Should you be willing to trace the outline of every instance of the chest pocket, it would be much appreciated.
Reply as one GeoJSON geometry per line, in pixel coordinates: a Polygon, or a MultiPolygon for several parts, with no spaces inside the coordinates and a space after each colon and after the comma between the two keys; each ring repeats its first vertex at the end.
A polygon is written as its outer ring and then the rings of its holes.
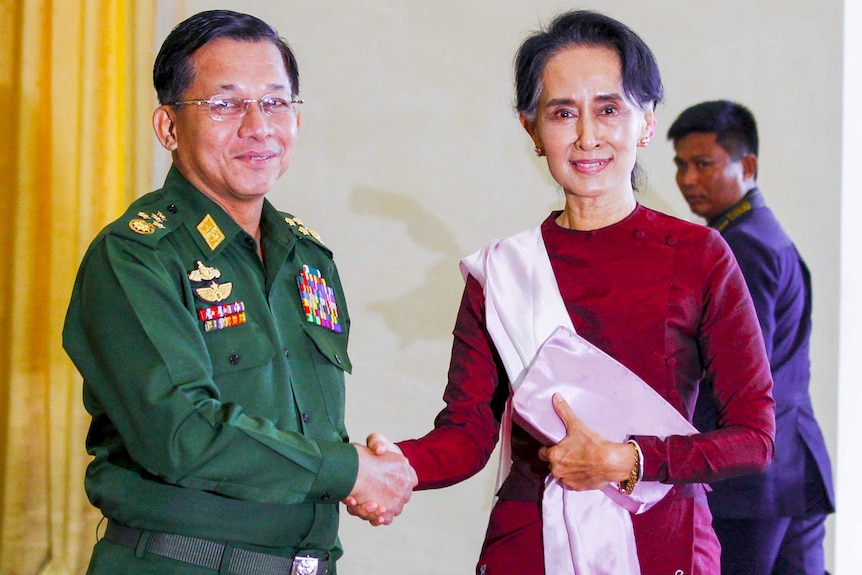
{"type": "Polygon", "coordinates": [[[312,323],[308,322],[303,322],[302,326],[306,334],[314,344],[320,354],[324,357],[334,366],[348,373],[352,372],[352,366],[347,351],[347,336],[343,333],[337,333],[312,323]]]}
{"type": "Polygon", "coordinates": [[[233,374],[269,364],[275,355],[275,350],[264,333],[256,324],[249,323],[211,332],[204,335],[204,339],[209,351],[214,378],[229,377],[233,374]]]}

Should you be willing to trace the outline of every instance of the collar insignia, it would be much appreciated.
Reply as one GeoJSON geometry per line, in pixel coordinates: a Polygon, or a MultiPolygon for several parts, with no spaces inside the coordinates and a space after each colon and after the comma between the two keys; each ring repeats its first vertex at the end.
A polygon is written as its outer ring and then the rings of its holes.
{"type": "Polygon", "coordinates": [[[211,250],[215,250],[218,245],[225,239],[225,235],[220,229],[210,214],[207,214],[196,227],[199,232],[211,250]]]}

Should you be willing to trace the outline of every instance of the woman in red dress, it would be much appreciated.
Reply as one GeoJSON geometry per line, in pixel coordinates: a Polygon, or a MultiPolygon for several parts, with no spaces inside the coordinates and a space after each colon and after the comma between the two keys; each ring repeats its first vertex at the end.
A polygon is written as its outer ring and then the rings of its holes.
{"type": "MultiPolygon", "coordinates": [[[[741,474],[763,471],[773,455],[774,415],[770,372],[753,306],[733,255],[717,232],[667,216],[638,204],[635,194],[637,148],[645,146],[654,132],[656,104],[662,100],[663,90],[654,54],[636,34],[620,22],[594,12],[576,11],[563,14],[523,43],[516,58],[517,107],[520,120],[565,196],[565,208],[549,215],[539,229],[563,303],[578,334],[631,370],[690,422],[700,382],[706,380],[722,405],[719,428],[711,433],[663,437],[637,435],[622,443],[610,442],[587,427],[564,402],[553,406],[567,426],[568,435],[556,445],[544,447],[516,423],[504,437],[511,447],[511,467],[499,490],[476,571],[483,575],[544,575],[541,498],[548,473],[570,490],[593,490],[615,482],[653,481],[674,485],[668,494],[652,508],[631,518],[641,574],[718,574],[720,548],[712,528],[703,484],[741,474]]],[[[423,438],[393,444],[381,436],[372,436],[368,444],[379,451],[390,449],[403,451],[418,474],[418,489],[440,488],[466,479],[484,467],[498,440],[511,382],[487,323],[486,294],[476,276],[468,275],[456,326],[444,408],[436,418],[434,429],[423,438]]],[[[379,523],[385,521],[376,509],[352,506],[348,511],[379,523]]],[[[511,277],[512,290],[524,278],[511,277]]]]}

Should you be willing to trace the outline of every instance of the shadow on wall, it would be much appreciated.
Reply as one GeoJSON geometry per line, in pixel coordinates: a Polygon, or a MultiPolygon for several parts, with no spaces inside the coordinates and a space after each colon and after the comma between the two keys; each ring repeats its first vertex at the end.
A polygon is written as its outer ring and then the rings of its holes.
{"type": "Polygon", "coordinates": [[[349,198],[349,208],[353,213],[403,222],[409,238],[420,248],[439,255],[439,260],[429,268],[424,282],[417,288],[394,297],[375,301],[368,305],[368,309],[382,317],[388,329],[398,337],[403,348],[419,340],[436,340],[451,333],[454,322],[453,308],[449,306],[444,310],[435,304],[448,294],[460,294],[464,287],[457,273],[453,273],[454,264],[464,255],[453,234],[446,226],[443,220],[425,210],[413,198],[365,186],[357,186],[349,198]]]}

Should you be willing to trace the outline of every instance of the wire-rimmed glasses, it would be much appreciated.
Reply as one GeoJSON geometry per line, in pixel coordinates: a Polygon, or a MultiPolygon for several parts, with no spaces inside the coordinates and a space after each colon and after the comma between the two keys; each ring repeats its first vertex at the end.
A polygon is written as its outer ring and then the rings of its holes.
{"type": "Polygon", "coordinates": [[[216,95],[207,99],[172,102],[173,106],[193,105],[200,106],[207,106],[210,116],[213,120],[220,121],[239,119],[245,116],[251,104],[257,104],[262,114],[273,118],[280,119],[295,114],[297,106],[303,103],[303,100],[294,98],[289,100],[273,95],[265,95],[258,99],[233,98],[221,95],[216,95]]]}

